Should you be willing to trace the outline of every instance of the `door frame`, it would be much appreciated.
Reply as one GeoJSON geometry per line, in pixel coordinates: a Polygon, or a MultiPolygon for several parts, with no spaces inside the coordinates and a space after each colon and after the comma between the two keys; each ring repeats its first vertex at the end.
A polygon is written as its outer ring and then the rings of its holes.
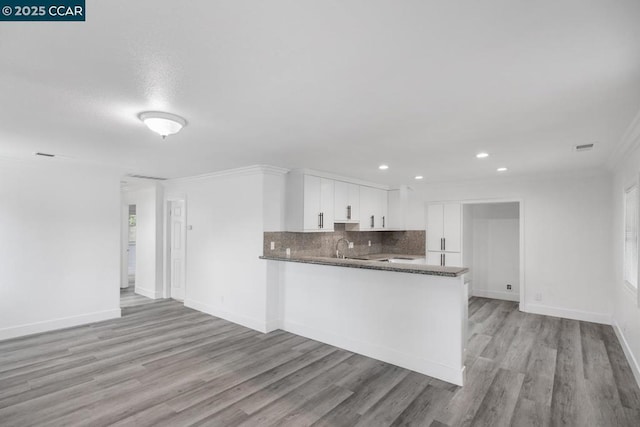
{"type": "Polygon", "coordinates": [[[122,200],[121,205],[121,260],[120,264],[121,268],[120,283],[120,289],[125,289],[129,287],[128,278],[128,243],[129,228],[128,224],[129,216],[129,200],[122,200]]]}
{"type": "Polygon", "coordinates": [[[171,196],[165,198],[163,206],[165,222],[163,260],[164,260],[163,277],[163,298],[171,298],[171,241],[172,237],[171,226],[171,220],[170,211],[172,202],[180,201],[184,203],[184,207],[185,223],[183,228],[183,232],[185,237],[185,251],[184,266],[182,274],[183,276],[184,294],[183,304],[186,299],[186,293],[187,283],[186,279],[187,253],[186,247],[188,238],[187,231],[187,215],[188,213],[187,200],[185,196],[171,196]]]}

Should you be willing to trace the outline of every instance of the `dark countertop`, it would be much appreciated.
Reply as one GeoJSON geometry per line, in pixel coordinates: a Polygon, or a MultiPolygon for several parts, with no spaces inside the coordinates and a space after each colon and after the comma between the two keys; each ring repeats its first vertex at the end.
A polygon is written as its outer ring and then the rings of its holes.
{"type": "Polygon", "coordinates": [[[393,254],[372,254],[374,255],[360,256],[361,259],[319,257],[307,256],[287,257],[265,256],[260,256],[260,259],[291,262],[305,263],[321,265],[378,270],[387,271],[450,277],[458,277],[468,272],[468,268],[435,266],[420,264],[407,264],[396,262],[392,263],[381,261],[391,258],[412,258],[410,259],[424,258],[424,256],[393,254]]]}

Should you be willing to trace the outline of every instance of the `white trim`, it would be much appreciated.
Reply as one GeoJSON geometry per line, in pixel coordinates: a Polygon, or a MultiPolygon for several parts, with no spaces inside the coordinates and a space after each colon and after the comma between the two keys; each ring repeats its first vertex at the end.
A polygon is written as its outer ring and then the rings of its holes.
{"type": "Polygon", "coordinates": [[[625,156],[628,153],[635,149],[640,143],[640,111],[639,111],[627,128],[621,139],[617,144],[606,162],[606,167],[610,170],[614,170],[616,166],[625,156]]]}
{"type": "Polygon", "coordinates": [[[140,287],[139,286],[135,286],[134,291],[136,293],[143,296],[151,299],[155,299],[162,298],[162,292],[151,291],[140,287]]]}
{"type": "Polygon", "coordinates": [[[632,371],[637,384],[640,388],[640,365],[634,356],[628,342],[625,337],[623,332],[615,318],[612,318],[612,324],[613,328],[620,343],[632,371]]]}
{"type": "Polygon", "coordinates": [[[535,304],[527,303],[522,311],[529,313],[538,314],[569,319],[596,323],[610,325],[612,321],[611,314],[603,313],[590,312],[578,310],[535,304]]]}
{"type": "Polygon", "coordinates": [[[389,363],[427,375],[457,385],[462,386],[464,382],[465,372],[465,366],[459,368],[445,365],[409,354],[401,352],[391,348],[360,341],[326,331],[313,328],[294,322],[284,321],[282,329],[288,332],[322,342],[369,357],[389,363]]]}
{"type": "Polygon", "coordinates": [[[385,190],[392,190],[389,186],[359,179],[350,177],[347,177],[327,172],[310,169],[294,169],[289,172],[302,174],[306,175],[310,175],[334,180],[344,182],[370,187],[385,190]]]}
{"type": "Polygon", "coordinates": [[[200,302],[185,298],[184,303],[185,306],[205,313],[240,325],[264,333],[269,331],[268,327],[273,325],[267,325],[267,322],[262,320],[233,313],[212,305],[200,302]]]}
{"type": "Polygon", "coordinates": [[[519,294],[511,292],[501,291],[481,290],[473,288],[471,294],[476,297],[490,298],[518,302],[521,300],[519,294]]]}
{"type": "Polygon", "coordinates": [[[182,183],[207,180],[208,179],[232,176],[243,176],[259,174],[284,175],[290,171],[288,169],[267,165],[253,165],[251,166],[243,167],[208,173],[204,174],[186,177],[170,179],[162,182],[163,184],[182,183]]]}
{"type": "Polygon", "coordinates": [[[108,310],[49,320],[37,322],[0,329],[0,341],[3,340],[35,334],[61,329],[88,324],[122,317],[120,308],[112,310],[108,310]]]}

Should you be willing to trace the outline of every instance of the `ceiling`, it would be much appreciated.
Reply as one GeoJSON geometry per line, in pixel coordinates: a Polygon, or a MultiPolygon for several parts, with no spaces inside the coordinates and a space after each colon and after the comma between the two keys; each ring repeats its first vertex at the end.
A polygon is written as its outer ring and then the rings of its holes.
{"type": "Polygon", "coordinates": [[[128,173],[167,177],[181,177],[254,164],[312,168],[391,185],[413,182],[413,175],[424,175],[425,182],[493,177],[498,166],[508,166],[510,176],[601,168],[640,108],[640,1],[499,1],[465,2],[439,1],[236,0],[220,1],[88,1],[86,23],[1,23],[0,28],[0,157],[25,158],[38,151],[60,154],[76,161],[117,167],[128,173]],[[161,110],[185,116],[189,123],[182,132],[163,141],[136,118],[144,110],[161,110]],[[594,151],[573,153],[573,145],[596,142],[594,151]],[[479,150],[492,154],[482,161],[474,157],[479,150]],[[390,169],[381,173],[378,164],[389,163],[390,169]]]}

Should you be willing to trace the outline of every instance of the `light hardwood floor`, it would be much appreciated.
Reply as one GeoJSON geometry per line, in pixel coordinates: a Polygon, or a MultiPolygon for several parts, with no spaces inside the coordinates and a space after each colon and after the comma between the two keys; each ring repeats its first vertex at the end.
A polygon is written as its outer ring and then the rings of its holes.
{"type": "Polygon", "coordinates": [[[122,319],[0,342],[0,426],[104,426],[108,425],[173,426],[199,425],[222,426],[453,426],[562,425],[585,426],[640,426],[640,393],[611,327],[522,313],[513,302],[472,298],[469,307],[471,334],[467,363],[467,385],[461,388],[347,351],[280,331],[265,335],[189,309],[174,301],[160,300],[125,308],[122,319]]]}

